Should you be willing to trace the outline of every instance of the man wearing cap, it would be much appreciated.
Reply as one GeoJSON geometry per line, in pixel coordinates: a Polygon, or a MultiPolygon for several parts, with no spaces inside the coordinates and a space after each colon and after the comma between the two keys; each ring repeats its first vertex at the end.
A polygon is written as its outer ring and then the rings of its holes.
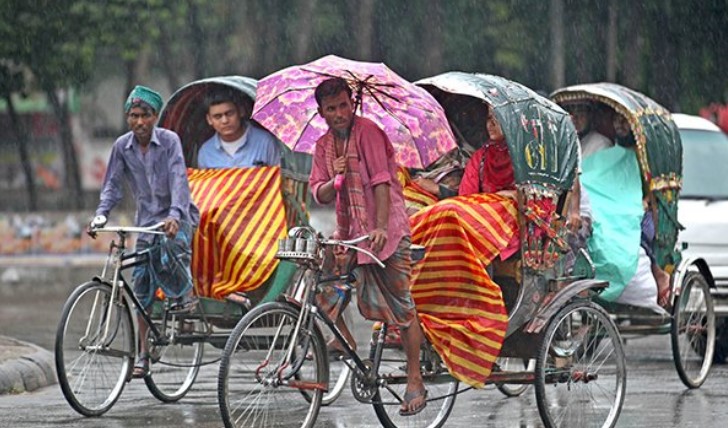
{"type": "MultiPolygon", "coordinates": [[[[122,200],[125,181],[129,186],[136,202],[135,225],[143,228],[163,221],[166,239],[159,235],[142,234],[137,238],[136,251],[151,248],[150,263],[137,266],[133,272],[134,292],[145,309],[150,309],[157,286],[161,285],[166,296],[174,298],[179,310],[189,310],[193,306],[191,274],[189,276],[190,243],[199,219],[199,212],[191,200],[185,164],[180,139],[176,133],[155,126],[163,101],[158,93],[144,86],[136,86],[127,98],[124,109],[130,131],[118,138],[112,148],[100,196],[100,202],[88,232],[94,238],[92,227],[103,226],[112,209],[122,200]],[[174,271],[176,276],[166,281],[162,271],[174,271]],[[174,257],[161,257],[162,250],[170,254],[174,257]]],[[[149,360],[146,341],[141,339],[139,359],[134,368],[133,377],[145,377],[149,371],[149,360]]],[[[140,338],[146,337],[147,325],[139,315],[140,338]]]]}

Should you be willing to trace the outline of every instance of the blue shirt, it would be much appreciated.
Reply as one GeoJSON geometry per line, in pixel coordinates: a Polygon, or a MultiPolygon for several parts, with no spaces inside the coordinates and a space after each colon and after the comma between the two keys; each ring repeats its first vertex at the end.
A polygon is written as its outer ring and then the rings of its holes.
{"type": "Polygon", "coordinates": [[[201,147],[198,154],[198,168],[220,168],[266,166],[280,166],[280,153],[274,136],[249,120],[243,137],[243,142],[232,157],[222,146],[222,142],[217,133],[204,143],[201,147]]]}
{"type": "Polygon", "coordinates": [[[142,227],[149,226],[168,218],[189,222],[194,228],[199,222],[199,211],[191,200],[186,168],[179,136],[175,133],[165,129],[154,127],[147,154],[142,154],[140,145],[131,131],[119,137],[113,145],[96,214],[107,216],[123,197],[123,185],[125,180],[130,185],[136,204],[135,225],[142,227]]]}

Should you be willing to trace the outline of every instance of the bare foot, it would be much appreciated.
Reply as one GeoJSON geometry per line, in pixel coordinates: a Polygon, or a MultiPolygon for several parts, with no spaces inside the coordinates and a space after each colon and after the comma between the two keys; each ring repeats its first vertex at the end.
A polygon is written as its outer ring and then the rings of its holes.
{"type": "Polygon", "coordinates": [[[227,295],[225,299],[229,301],[237,304],[245,308],[249,309],[252,307],[252,303],[248,297],[243,293],[234,292],[227,295]]]}
{"type": "Polygon", "coordinates": [[[670,287],[670,275],[656,265],[654,263],[652,266],[652,271],[656,281],[658,290],[658,304],[662,307],[667,307],[670,303],[671,292],[670,287]]]}

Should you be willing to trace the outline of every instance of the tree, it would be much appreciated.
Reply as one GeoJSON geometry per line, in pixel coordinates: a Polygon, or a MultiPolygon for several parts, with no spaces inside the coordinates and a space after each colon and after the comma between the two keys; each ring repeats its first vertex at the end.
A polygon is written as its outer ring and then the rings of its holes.
{"type": "Polygon", "coordinates": [[[70,0],[8,0],[12,4],[16,48],[15,57],[19,63],[27,67],[33,74],[35,85],[46,94],[60,127],[61,133],[61,149],[64,166],[65,187],[70,194],[69,203],[71,208],[82,209],[84,204],[78,158],[70,125],[68,97],[63,95],[68,88],[79,87],[89,78],[93,63],[93,45],[87,41],[93,36],[89,19],[78,6],[78,2],[70,0]]]}
{"type": "Polygon", "coordinates": [[[552,57],[551,80],[551,86],[555,89],[564,86],[565,72],[564,31],[563,27],[564,23],[564,9],[563,0],[551,0],[549,14],[549,22],[551,34],[551,53],[552,57]]]}
{"type": "MultiPolygon", "coordinates": [[[[37,190],[35,184],[32,165],[28,149],[28,140],[27,133],[14,106],[13,94],[20,93],[25,85],[22,71],[14,69],[8,65],[0,63],[0,97],[5,100],[18,151],[22,170],[25,179],[28,198],[28,208],[32,211],[36,210],[38,206],[37,190]]],[[[0,52],[0,59],[3,55],[0,52]]]]}

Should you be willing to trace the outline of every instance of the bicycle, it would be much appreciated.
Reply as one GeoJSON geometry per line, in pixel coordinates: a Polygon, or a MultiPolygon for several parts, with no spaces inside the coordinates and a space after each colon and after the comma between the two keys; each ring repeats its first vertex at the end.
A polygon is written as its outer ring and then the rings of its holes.
{"type": "Polygon", "coordinates": [[[204,313],[178,313],[173,310],[171,301],[166,298],[162,304],[155,304],[150,314],[146,312],[123,273],[149,261],[152,247],[141,251],[127,251],[127,237],[133,233],[162,234],[163,222],[147,227],[92,227],[92,233],[117,233],[120,242],[112,242],[101,275],[77,287],[66,301],[56,334],[55,361],[59,384],[66,399],[74,410],[85,416],[100,416],[109,410],[120,396],[127,382],[131,379],[134,362],[138,354],[137,344],[139,343],[137,317],[131,314],[136,310],[149,328],[146,339],[152,367],[144,380],[151,393],[162,402],[175,402],[185,396],[192,386],[202,364],[204,343],[214,338],[204,313]]]}
{"type": "Polygon", "coordinates": [[[423,343],[420,354],[420,366],[427,391],[427,406],[415,416],[399,416],[407,382],[405,354],[401,347],[385,342],[388,327],[385,323],[375,334],[368,359],[362,359],[350,346],[332,320],[316,305],[316,293],[329,283],[340,282],[351,284],[353,278],[351,272],[340,275],[327,275],[322,270],[324,247],[340,245],[366,254],[381,266],[385,265],[368,251],[358,248],[356,244],[369,238],[364,236],[351,240],[324,239],[308,227],[296,227],[289,232],[289,238],[282,240],[277,257],[296,262],[299,267],[299,282],[292,295],[284,295],[277,301],[260,305],[244,316],[230,335],[222,355],[218,380],[218,395],[221,414],[226,427],[266,427],[290,423],[291,415],[302,416],[301,427],[312,427],[316,420],[329,384],[329,360],[320,324],[325,325],[345,351],[344,363],[352,370],[351,387],[353,395],[359,402],[372,405],[379,420],[386,427],[424,426],[434,428],[442,426],[451,412],[460,383],[451,377],[437,354],[427,342],[423,343]]]}

